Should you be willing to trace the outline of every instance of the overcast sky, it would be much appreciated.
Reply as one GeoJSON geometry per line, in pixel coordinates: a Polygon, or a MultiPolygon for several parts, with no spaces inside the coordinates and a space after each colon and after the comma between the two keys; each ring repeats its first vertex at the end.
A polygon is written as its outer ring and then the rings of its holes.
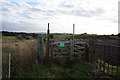
{"type": "Polygon", "coordinates": [[[55,32],[68,33],[72,33],[72,27],[74,23],[75,25],[75,32],[76,34],[85,33],[85,32],[91,34],[117,34],[118,32],[118,1],[120,0],[0,0],[0,11],[1,9],[0,13],[2,17],[0,17],[0,23],[2,23],[2,30],[12,31],[27,32],[46,32],[47,28],[47,23],[50,23],[50,30],[52,33],[55,32]]]}

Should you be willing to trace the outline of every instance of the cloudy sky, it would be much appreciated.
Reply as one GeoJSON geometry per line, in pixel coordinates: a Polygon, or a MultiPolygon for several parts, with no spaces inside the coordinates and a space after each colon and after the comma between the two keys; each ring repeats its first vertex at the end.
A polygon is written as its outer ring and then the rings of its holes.
{"type": "Polygon", "coordinates": [[[50,30],[51,32],[72,33],[72,27],[74,23],[75,25],[75,32],[76,34],[85,33],[85,32],[91,34],[117,34],[118,32],[118,1],[120,0],[0,0],[0,15],[1,13],[0,19],[0,23],[2,23],[2,30],[10,31],[27,32],[46,32],[47,28],[47,23],[50,23],[50,30]]]}

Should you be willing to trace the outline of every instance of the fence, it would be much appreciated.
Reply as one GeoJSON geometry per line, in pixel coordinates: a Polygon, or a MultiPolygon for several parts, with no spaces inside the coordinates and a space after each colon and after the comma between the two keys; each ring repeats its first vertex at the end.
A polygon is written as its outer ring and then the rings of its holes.
{"type": "Polygon", "coordinates": [[[98,67],[99,69],[109,74],[116,75],[118,75],[119,71],[120,63],[120,46],[108,45],[97,43],[95,45],[95,54],[98,60],[97,59],[98,67]]]}
{"type": "Polygon", "coordinates": [[[86,56],[86,49],[87,43],[85,42],[77,42],[79,41],[76,42],[75,40],[73,45],[72,41],[58,41],[56,42],[50,43],[50,56],[53,58],[70,58],[77,57],[81,57],[81,58],[86,56]],[[73,47],[74,45],[74,49],[73,47]]]}

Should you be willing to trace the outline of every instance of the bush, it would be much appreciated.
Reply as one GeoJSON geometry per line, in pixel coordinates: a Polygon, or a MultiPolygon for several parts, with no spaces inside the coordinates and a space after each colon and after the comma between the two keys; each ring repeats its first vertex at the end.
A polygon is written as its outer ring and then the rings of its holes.
{"type": "Polygon", "coordinates": [[[17,35],[16,38],[20,40],[27,39],[27,40],[31,38],[30,36],[24,35],[17,35]]]}
{"type": "Polygon", "coordinates": [[[38,35],[39,34],[32,34],[32,37],[36,39],[37,39],[38,35]]]}
{"type": "Polygon", "coordinates": [[[53,39],[54,37],[51,33],[49,36],[50,39],[53,39]]]}

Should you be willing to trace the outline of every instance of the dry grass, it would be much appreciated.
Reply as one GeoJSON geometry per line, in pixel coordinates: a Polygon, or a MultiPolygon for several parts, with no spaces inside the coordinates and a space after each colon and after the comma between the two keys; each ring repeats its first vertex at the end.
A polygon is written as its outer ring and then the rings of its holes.
{"type": "Polygon", "coordinates": [[[12,55],[12,74],[14,74],[14,72],[19,71],[17,70],[21,71],[25,68],[29,68],[27,67],[31,66],[37,62],[37,40],[25,40],[27,41],[12,43],[3,43],[2,50],[3,48],[3,76],[4,74],[4,70],[6,75],[8,68],[8,54],[11,53],[12,55]]]}

